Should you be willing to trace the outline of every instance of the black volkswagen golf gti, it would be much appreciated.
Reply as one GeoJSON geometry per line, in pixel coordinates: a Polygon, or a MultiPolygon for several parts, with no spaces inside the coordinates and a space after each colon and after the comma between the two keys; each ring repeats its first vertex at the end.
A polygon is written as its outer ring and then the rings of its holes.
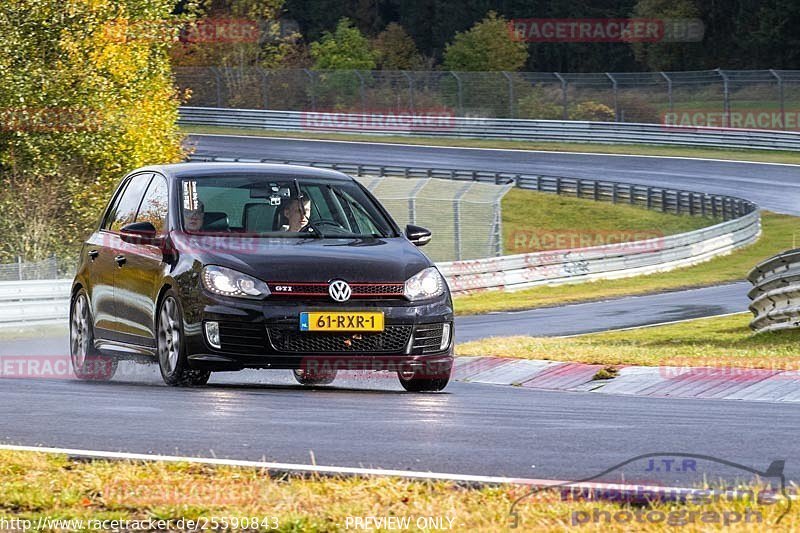
{"type": "Polygon", "coordinates": [[[446,387],[453,364],[453,307],[447,284],[431,260],[417,249],[432,238],[425,228],[409,225],[403,233],[373,195],[353,178],[335,171],[300,166],[233,163],[188,163],[141,168],[123,178],[94,232],[83,246],[71,300],[71,358],[75,373],[81,379],[110,380],[121,358],[157,362],[167,385],[195,386],[207,383],[211,372],[252,368],[292,369],[299,384],[316,385],[331,383],[340,369],[395,371],[404,389],[411,391],[436,391],[446,387]]]}

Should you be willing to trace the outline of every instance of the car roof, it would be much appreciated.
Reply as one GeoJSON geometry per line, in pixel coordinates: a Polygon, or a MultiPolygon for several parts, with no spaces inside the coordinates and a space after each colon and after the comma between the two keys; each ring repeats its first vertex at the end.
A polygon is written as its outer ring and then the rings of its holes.
{"type": "Polygon", "coordinates": [[[136,172],[149,171],[155,171],[163,174],[169,178],[175,178],[219,176],[238,174],[261,174],[271,176],[306,178],[319,178],[346,181],[353,181],[353,178],[343,173],[333,170],[306,166],[279,164],[257,163],[223,162],[191,162],[172,164],[148,166],[137,170],[136,172]]]}

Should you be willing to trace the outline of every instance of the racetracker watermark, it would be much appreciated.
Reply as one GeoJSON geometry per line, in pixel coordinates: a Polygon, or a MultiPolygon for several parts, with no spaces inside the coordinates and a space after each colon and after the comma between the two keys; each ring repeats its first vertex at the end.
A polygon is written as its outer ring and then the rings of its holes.
{"type": "Polygon", "coordinates": [[[704,109],[687,109],[678,111],[661,113],[661,125],[666,129],[673,131],[680,131],[687,128],[713,128],[721,131],[740,130],[777,130],[800,131],[800,110],[781,111],[772,109],[752,109],[740,111],[723,111],[704,109]]]}
{"type": "Polygon", "coordinates": [[[335,110],[327,111],[318,110],[303,112],[301,121],[304,129],[323,131],[366,131],[389,132],[422,131],[448,131],[455,128],[455,113],[451,110],[446,108],[424,109],[411,112],[402,111],[374,110],[370,111],[356,110],[344,112],[335,110]]]}
{"type": "Polygon", "coordinates": [[[510,20],[508,26],[509,33],[514,41],[541,43],[600,42],[639,43],[680,42],[700,42],[703,38],[706,29],[700,19],[672,19],[650,18],[614,19],[566,19],[544,18],[522,18],[510,20]]]}
{"type": "Polygon", "coordinates": [[[660,363],[659,370],[660,376],[666,379],[677,379],[694,378],[714,380],[723,378],[741,382],[782,379],[789,380],[800,380],[800,360],[790,361],[756,356],[745,360],[738,360],[734,363],[729,360],[710,357],[700,358],[671,358],[660,363]]]}
{"type": "Polygon", "coordinates": [[[214,43],[259,43],[269,32],[269,22],[243,18],[213,18],[209,17],[191,21],[179,19],[155,19],[151,20],[118,18],[107,22],[103,28],[103,33],[106,38],[114,42],[131,42],[135,41],[154,42],[180,42],[185,44],[214,43]]]}
{"type": "Polygon", "coordinates": [[[583,229],[543,230],[532,230],[516,229],[511,232],[509,250],[514,253],[527,253],[557,250],[569,250],[591,248],[599,252],[614,251],[619,252],[642,253],[656,252],[664,249],[664,233],[656,230],[589,230],[583,229]]]}
{"type": "Polygon", "coordinates": [[[9,107],[0,109],[0,131],[7,131],[37,133],[53,133],[92,132],[100,130],[102,121],[98,112],[92,109],[81,107],[9,107]]]}

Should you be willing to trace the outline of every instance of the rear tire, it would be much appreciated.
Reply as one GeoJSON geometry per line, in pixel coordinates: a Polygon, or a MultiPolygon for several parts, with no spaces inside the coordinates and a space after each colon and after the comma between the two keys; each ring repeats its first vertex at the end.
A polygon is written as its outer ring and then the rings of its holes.
{"type": "Polygon", "coordinates": [[[335,379],[337,375],[337,370],[311,371],[300,369],[295,369],[293,372],[295,378],[298,383],[305,386],[314,386],[331,384],[335,379]]]}
{"type": "Polygon", "coordinates": [[[434,371],[415,368],[402,369],[397,371],[398,378],[403,388],[409,392],[437,392],[443,390],[449,382],[452,367],[448,367],[445,371],[438,370],[434,371]]]}
{"type": "Polygon", "coordinates": [[[70,330],[70,357],[73,370],[78,379],[89,381],[108,381],[112,379],[116,371],[118,363],[117,359],[101,354],[94,346],[93,321],[87,295],[84,289],[80,289],[71,305],[70,330]]]}
{"type": "Polygon", "coordinates": [[[162,377],[165,383],[170,386],[179,386],[183,387],[202,386],[208,382],[211,372],[203,370],[198,370],[190,368],[185,348],[182,309],[177,297],[172,291],[168,291],[163,298],[159,311],[157,321],[157,342],[158,362],[162,377]]]}

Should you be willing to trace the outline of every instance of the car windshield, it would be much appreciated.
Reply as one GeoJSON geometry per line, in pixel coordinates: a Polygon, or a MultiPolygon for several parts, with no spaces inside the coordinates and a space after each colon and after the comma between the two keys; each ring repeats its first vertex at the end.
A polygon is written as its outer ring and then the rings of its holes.
{"type": "Polygon", "coordinates": [[[373,200],[353,181],[263,176],[224,176],[189,178],[182,180],[182,218],[184,230],[190,233],[203,234],[229,233],[233,235],[261,236],[295,238],[359,238],[396,236],[392,226],[373,200]]]}

